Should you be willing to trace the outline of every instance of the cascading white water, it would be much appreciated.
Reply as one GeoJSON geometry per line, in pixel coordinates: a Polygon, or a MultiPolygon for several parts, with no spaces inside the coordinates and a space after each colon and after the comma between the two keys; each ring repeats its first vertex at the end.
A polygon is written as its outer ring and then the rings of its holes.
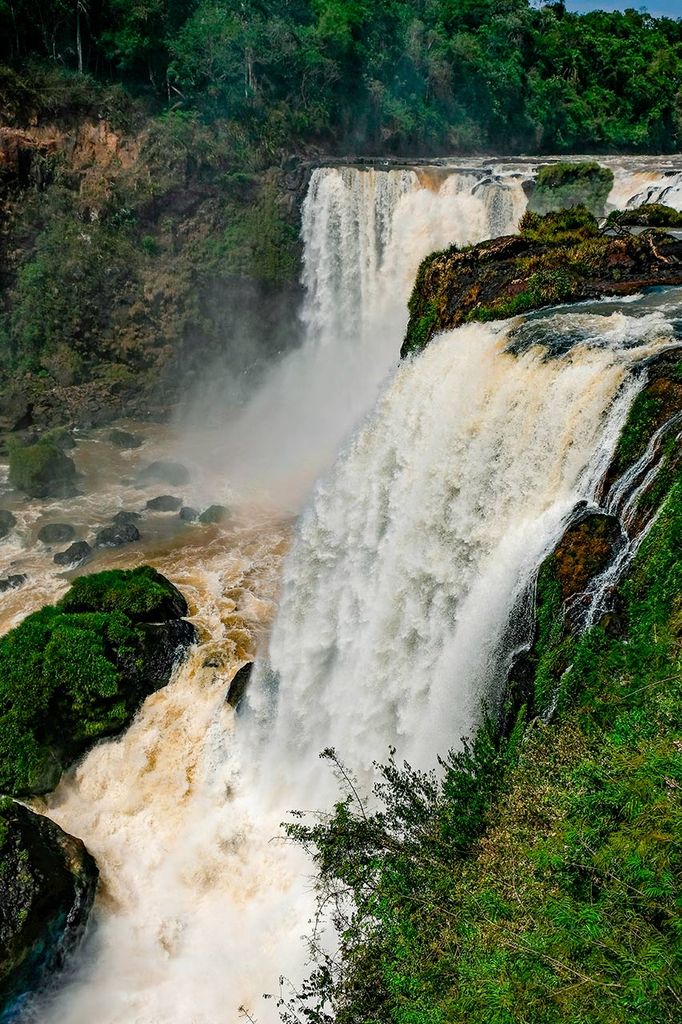
{"type": "Polygon", "coordinates": [[[484,180],[482,174],[438,170],[380,170],[343,167],[314,170],[301,214],[306,298],[303,310],[304,340],[302,346],[277,364],[251,402],[228,427],[228,446],[218,454],[215,470],[227,474],[237,491],[296,508],[316,477],[331,461],[343,439],[371,405],[386,374],[395,363],[407,320],[407,303],[419,263],[426,254],[453,244],[469,244],[515,228],[526,202],[519,175],[484,180]]]}
{"type": "Polygon", "coordinates": [[[203,652],[199,649],[171,685],[150,699],[122,739],[96,748],[48,800],[48,812],[68,831],[82,836],[102,866],[105,887],[93,941],[82,955],[76,977],[32,1018],[46,1024],[237,1024],[242,1004],[260,1024],[278,1020],[272,1001],[260,1003],[260,993],[276,991],[278,974],[301,978],[306,950],[300,938],[311,912],[309,868],[298,851],[275,840],[289,809],[322,806],[334,795],[333,780],[320,771],[318,752],[332,744],[367,784],[372,758],[384,759],[392,743],[415,764],[426,765],[475,726],[481,698],[495,681],[499,641],[516,596],[576,500],[590,499],[638,384],[627,376],[631,364],[671,342],[671,331],[661,314],[599,316],[575,311],[555,331],[579,342],[562,355],[547,358],[547,348],[533,343],[534,331],[546,338],[543,324],[527,324],[514,339],[519,355],[505,351],[513,324],[469,325],[435,340],[419,358],[401,365],[370,417],[316,491],[288,560],[280,609],[269,646],[269,663],[252,684],[253,713],[236,722],[224,704],[224,682],[202,674],[203,652]]]}
{"type": "MultiPolygon", "coordinates": [[[[330,744],[367,780],[371,758],[384,758],[391,743],[417,764],[426,764],[471,729],[497,668],[497,646],[515,596],[575,501],[590,496],[637,385],[627,380],[630,364],[671,341],[666,317],[653,311],[639,317],[632,313],[567,313],[552,330],[583,341],[550,360],[528,326],[517,356],[504,351],[513,325],[469,326],[436,340],[420,357],[399,367],[374,410],[315,492],[285,570],[283,595],[269,650],[252,686],[253,714],[237,722],[224,702],[226,674],[205,665],[206,647],[197,649],[169,687],[149,699],[124,737],[95,748],[47,801],[47,813],[92,849],[103,873],[93,932],[67,985],[35,1008],[28,1020],[49,1024],[237,1024],[243,1004],[261,1024],[278,1019],[272,1002],[260,1003],[260,993],[276,991],[278,974],[301,978],[305,950],[301,938],[310,908],[310,867],[299,852],[277,842],[279,824],[291,807],[312,808],[329,799],[332,781],[320,773],[317,753],[330,744]]],[[[319,171],[305,212],[308,339],[277,385],[296,387],[296,365],[305,384],[272,420],[285,447],[289,428],[312,447],[318,431],[329,445],[363,415],[399,348],[412,273],[423,253],[453,241],[473,240],[523,208],[522,188],[439,172],[378,172],[338,170],[319,171]],[[348,388],[356,377],[359,395],[349,389],[337,415],[331,387],[335,372],[348,388]],[[327,333],[325,325],[350,291],[354,298],[327,333]],[[316,415],[295,419],[304,396],[316,415]],[[347,267],[334,253],[350,238],[347,267]],[[364,365],[374,372],[373,386],[365,388],[364,365]]],[[[201,606],[200,623],[212,636],[211,655],[226,641],[226,619],[233,634],[272,593],[258,589],[259,565],[270,566],[271,551],[250,543],[240,556],[236,544],[229,554],[213,552],[193,604],[201,606]],[[239,583],[240,598],[222,593],[239,583]]],[[[235,669],[246,652],[234,639],[235,649],[225,663],[235,669]]],[[[161,566],[183,587],[183,575],[170,564],[161,566]]],[[[238,431],[226,443],[238,450],[238,431]]]]}
{"type": "Polygon", "coordinates": [[[554,317],[548,327],[557,339],[584,338],[566,354],[549,359],[531,339],[547,338],[548,324],[530,320],[513,342],[524,347],[518,356],[504,352],[510,325],[466,326],[433,342],[415,363],[401,366],[365,428],[355,437],[301,519],[299,533],[285,571],[284,588],[260,688],[251,699],[266,715],[273,698],[277,704],[264,757],[278,763],[332,744],[357,772],[367,768],[392,745],[412,763],[425,766],[472,727],[497,666],[498,645],[510,612],[533,569],[577,501],[592,499],[594,486],[617,437],[638,382],[625,380],[630,363],[661,343],[672,343],[672,330],[660,314],[599,316],[575,312],[554,317]]]}

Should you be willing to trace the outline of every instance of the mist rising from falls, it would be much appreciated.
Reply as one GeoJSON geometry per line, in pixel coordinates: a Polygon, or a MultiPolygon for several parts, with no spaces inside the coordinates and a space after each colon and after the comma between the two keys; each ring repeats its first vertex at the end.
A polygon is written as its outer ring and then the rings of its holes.
{"type": "Polygon", "coordinates": [[[319,473],[330,463],[345,436],[372,405],[382,381],[396,360],[407,320],[407,304],[417,268],[424,255],[454,243],[462,245],[513,230],[526,205],[519,175],[493,180],[473,172],[362,169],[343,167],[314,170],[302,210],[305,300],[302,315],[304,338],[302,346],[275,365],[255,397],[227,427],[226,451],[214,469],[228,477],[237,492],[296,509],[319,473]]]}

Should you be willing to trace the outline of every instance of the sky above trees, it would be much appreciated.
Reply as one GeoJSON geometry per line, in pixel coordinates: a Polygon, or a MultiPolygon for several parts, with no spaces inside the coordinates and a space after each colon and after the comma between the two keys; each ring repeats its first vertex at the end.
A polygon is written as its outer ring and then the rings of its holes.
{"type": "Polygon", "coordinates": [[[654,16],[664,16],[676,18],[682,17],[682,0],[566,0],[566,7],[570,10],[582,13],[596,10],[617,11],[622,11],[628,8],[639,10],[644,9],[654,16]]]}

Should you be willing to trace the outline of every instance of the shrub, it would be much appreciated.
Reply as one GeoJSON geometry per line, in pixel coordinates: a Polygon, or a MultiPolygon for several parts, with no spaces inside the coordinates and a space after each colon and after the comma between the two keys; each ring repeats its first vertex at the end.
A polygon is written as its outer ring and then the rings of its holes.
{"type": "Polygon", "coordinates": [[[613,174],[611,170],[601,166],[596,161],[562,162],[541,167],[537,174],[534,191],[529,202],[529,209],[533,212],[542,214],[563,208],[583,205],[596,217],[603,217],[607,198],[613,185],[613,174]]]}

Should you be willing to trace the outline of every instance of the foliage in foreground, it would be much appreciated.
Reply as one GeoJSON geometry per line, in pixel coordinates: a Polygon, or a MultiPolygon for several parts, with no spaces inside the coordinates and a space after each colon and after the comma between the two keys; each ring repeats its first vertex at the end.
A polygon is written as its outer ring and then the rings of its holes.
{"type": "Polygon", "coordinates": [[[376,812],[361,806],[342,772],[346,793],[331,815],[312,824],[293,822],[288,833],[310,850],[319,869],[320,913],[330,912],[342,940],[339,957],[326,956],[312,940],[314,971],[302,992],[284,996],[281,1009],[283,1021],[348,1024],[624,1024],[634,1018],[645,1024],[679,1021],[682,989],[682,919],[680,912],[682,865],[682,613],[682,483],[679,478],[643,543],[618,594],[619,615],[569,640],[560,663],[571,668],[553,678],[562,695],[560,720],[518,722],[507,741],[498,742],[486,727],[471,746],[445,760],[442,782],[390,762],[382,771],[376,812]]]}
{"type": "Polygon", "coordinates": [[[128,724],[144,697],[166,680],[179,645],[191,639],[192,627],[182,622],[166,636],[161,628],[148,624],[176,619],[186,611],[186,603],[175,587],[148,566],[130,570],[114,570],[80,578],[57,606],[48,606],[27,617],[19,626],[0,638],[0,791],[7,793],[45,792],[55,785],[63,768],[101,737],[115,733],[128,724]]]}

